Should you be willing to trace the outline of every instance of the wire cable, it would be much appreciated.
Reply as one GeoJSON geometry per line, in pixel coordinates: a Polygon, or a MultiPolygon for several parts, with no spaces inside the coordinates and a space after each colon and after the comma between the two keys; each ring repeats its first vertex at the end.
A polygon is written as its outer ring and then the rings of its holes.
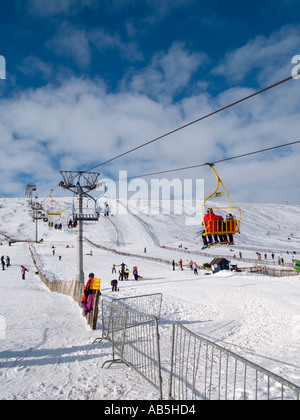
{"type": "Polygon", "coordinates": [[[88,169],[87,171],[91,171],[99,167],[107,164],[115,160],[125,156],[144,147],[149,145],[188,127],[194,124],[210,117],[232,107],[243,102],[260,94],[280,85],[294,78],[291,76],[287,78],[280,81],[252,94],[219,109],[197,119],[166,133],[129,150],[116,156],[88,169]]]}
{"type": "Polygon", "coordinates": [[[277,149],[281,148],[286,147],[300,143],[300,139],[299,141],[295,141],[284,144],[263,149],[238,155],[231,157],[226,158],[212,162],[203,163],[184,167],[166,170],[155,172],[139,175],[129,177],[117,180],[112,180],[107,182],[116,182],[124,180],[129,180],[133,179],[146,177],[155,175],[159,175],[174,172],[181,171],[203,167],[208,165],[212,165],[228,161],[245,157],[277,149]]]}

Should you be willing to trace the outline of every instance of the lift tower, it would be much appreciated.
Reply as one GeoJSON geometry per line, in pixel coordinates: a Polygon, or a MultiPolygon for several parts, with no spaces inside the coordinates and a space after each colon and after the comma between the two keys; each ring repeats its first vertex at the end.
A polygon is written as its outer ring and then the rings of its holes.
{"type": "Polygon", "coordinates": [[[59,171],[64,179],[59,184],[60,187],[72,191],[77,197],[77,208],[73,210],[73,218],[77,223],[77,276],[76,280],[81,283],[84,283],[83,258],[83,222],[95,221],[99,219],[99,213],[96,207],[94,214],[85,214],[83,210],[83,205],[82,203],[84,195],[90,197],[88,193],[96,188],[98,184],[98,179],[101,173],[81,171],[59,171]]]}

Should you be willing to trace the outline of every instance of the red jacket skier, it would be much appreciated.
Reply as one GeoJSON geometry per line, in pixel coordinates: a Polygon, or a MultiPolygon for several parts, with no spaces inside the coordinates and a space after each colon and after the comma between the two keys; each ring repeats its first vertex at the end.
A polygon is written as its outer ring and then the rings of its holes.
{"type": "Polygon", "coordinates": [[[217,231],[217,224],[218,216],[217,216],[213,213],[213,209],[208,209],[207,213],[204,217],[204,220],[206,231],[207,232],[211,233],[217,231]]]}

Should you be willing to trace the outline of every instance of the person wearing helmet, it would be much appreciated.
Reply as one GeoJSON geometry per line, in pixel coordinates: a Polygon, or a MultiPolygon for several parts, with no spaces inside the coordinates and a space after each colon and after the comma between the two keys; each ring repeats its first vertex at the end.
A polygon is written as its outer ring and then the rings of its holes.
{"type": "MultiPolygon", "coordinates": [[[[216,227],[216,223],[217,217],[214,213],[212,208],[207,209],[207,213],[204,217],[205,228],[205,232],[210,233],[214,232],[216,227]]],[[[207,238],[209,243],[212,243],[213,236],[212,234],[208,234],[206,239],[206,236],[203,236],[203,239],[204,245],[207,245],[207,238]]]]}
{"type": "Polygon", "coordinates": [[[82,302],[82,306],[84,309],[84,316],[88,316],[86,315],[92,310],[93,298],[93,290],[90,290],[90,285],[94,278],[94,273],[90,273],[89,276],[89,278],[84,288],[84,294],[81,301],[82,302]]]}
{"type": "MultiPolygon", "coordinates": [[[[235,223],[234,216],[230,213],[229,212],[226,216],[226,231],[229,232],[234,232],[235,228],[235,223]]],[[[228,242],[231,246],[232,245],[234,244],[233,239],[233,234],[231,233],[227,233],[228,238],[228,242]]]]}

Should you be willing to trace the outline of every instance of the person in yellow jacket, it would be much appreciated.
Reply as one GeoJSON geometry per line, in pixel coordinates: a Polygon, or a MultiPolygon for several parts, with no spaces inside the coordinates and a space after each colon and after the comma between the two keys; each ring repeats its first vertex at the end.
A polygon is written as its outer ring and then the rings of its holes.
{"type": "Polygon", "coordinates": [[[91,290],[90,288],[91,284],[94,279],[94,273],[90,273],[89,276],[89,278],[84,288],[84,294],[81,301],[82,302],[82,306],[84,309],[84,314],[86,317],[88,313],[92,310],[93,302],[94,290],[91,290]]]}

